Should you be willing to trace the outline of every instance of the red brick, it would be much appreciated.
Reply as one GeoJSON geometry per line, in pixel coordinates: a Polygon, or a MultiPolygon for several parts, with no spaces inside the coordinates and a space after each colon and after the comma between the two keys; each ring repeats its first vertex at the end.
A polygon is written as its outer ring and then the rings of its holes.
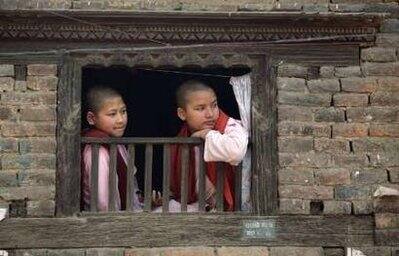
{"type": "Polygon", "coordinates": [[[1,65],[0,66],[0,77],[7,76],[5,77],[9,76],[7,77],[13,77],[14,75],[14,65],[11,65],[3,64],[1,65]]]}
{"type": "Polygon", "coordinates": [[[316,122],[344,122],[345,120],[344,110],[342,109],[341,109],[330,107],[326,108],[321,108],[315,111],[314,118],[316,122]]]}
{"type": "Polygon", "coordinates": [[[305,83],[305,79],[295,78],[283,78],[279,77],[278,79],[277,77],[277,82],[278,90],[287,91],[303,92],[307,92],[308,91],[305,83]]]}
{"type": "Polygon", "coordinates": [[[11,109],[8,107],[6,107],[0,106],[0,121],[3,120],[9,119],[11,117],[12,113],[11,109]]]}
{"type": "Polygon", "coordinates": [[[331,93],[340,91],[340,87],[339,80],[337,79],[319,79],[315,80],[309,80],[307,83],[309,90],[312,93],[326,93],[331,92],[331,93]]]}
{"type": "Polygon", "coordinates": [[[371,163],[374,166],[389,166],[387,167],[394,166],[398,166],[399,164],[399,152],[383,152],[381,153],[371,154],[369,155],[371,163]]]}
{"type": "Polygon", "coordinates": [[[18,144],[16,139],[12,138],[0,138],[0,153],[5,153],[16,152],[18,149],[18,144]]]}
{"type": "Polygon", "coordinates": [[[295,199],[288,199],[283,198],[279,199],[279,213],[282,214],[309,214],[310,212],[310,202],[309,200],[295,199]]]}
{"type": "Polygon", "coordinates": [[[57,77],[53,76],[27,76],[27,88],[34,91],[55,91],[57,87],[58,79],[57,77]]]}
{"type": "Polygon", "coordinates": [[[372,138],[369,137],[365,138],[353,139],[353,146],[354,152],[369,152],[373,153],[384,152],[390,153],[388,152],[399,152],[399,139],[389,138],[372,138]]]}
{"type": "Polygon", "coordinates": [[[376,42],[378,46],[391,47],[397,47],[399,44],[399,34],[397,33],[377,33],[377,35],[376,42]]]}
{"type": "Polygon", "coordinates": [[[35,187],[12,187],[2,188],[0,191],[0,197],[7,201],[16,200],[22,200],[26,198],[27,198],[31,200],[39,200],[54,199],[55,197],[55,188],[54,186],[48,187],[50,186],[39,186],[35,187]]]}
{"type": "Polygon", "coordinates": [[[370,199],[371,197],[372,190],[370,186],[360,185],[341,185],[335,187],[335,198],[337,199],[341,199],[345,200],[352,199],[356,200],[363,199],[370,199]]]}
{"type": "Polygon", "coordinates": [[[347,92],[363,93],[372,92],[376,90],[377,88],[377,80],[374,78],[365,78],[355,77],[351,77],[349,78],[342,78],[341,81],[342,91],[347,92]]]}
{"type": "Polygon", "coordinates": [[[55,138],[47,137],[41,137],[39,138],[34,138],[20,139],[18,140],[19,144],[19,151],[21,154],[30,153],[55,153],[56,151],[56,140],[55,138]]]}
{"type": "Polygon", "coordinates": [[[396,59],[396,49],[394,48],[378,47],[374,47],[372,48],[362,49],[361,52],[361,59],[365,61],[378,62],[388,62],[395,61],[396,59]]]}
{"type": "Polygon", "coordinates": [[[365,108],[347,108],[347,116],[348,122],[384,122],[388,123],[393,122],[399,122],[399,107],[367,107],[365,108]]]}
{"type": "Polygon", "coordinates": [[[196,246],[198,247],[175,247],[153,248],[139,248],[129,249],[125,250],[125,256],[150,256],[154,255],[171,256],[214,256],[214,248],[210,247],[196,246]]]}
{"type": "Polygon", "coordinates": [[[348,170],[346,169],[321,169],[323,170],[319,170],[315,171],[315,179],[316,183],[323,185],[332,185],[345,184],[349,184],[350,182],[350,175],[348,170]]]}
{"type": "Polygon", "coordinates": [[[55,107],[26,107],[20,109],[21,120],[24,121],[52,121],[56,119],[56,111],[55,107]]]}
{"type": "Polygon", "coordinates": [[[333,97],[334,106],[343,107],[348,107],[346,106],[352,107],[363,106],[367,106],[368,104],[368,96],[367,94],[347,93],[338,93],[340,94],[335,94],[333,97]]]}
{"type": "Polygon", "coordinates": [[[378,106],[399,106],[399,92],[376,92],[371,94],[370,101],[371,105],[378,106]]]}
{"type": "Polygon", "coordinates": [[[6,123],[2,124],[1,129],[1,134],[6,137],[17,137],[44,136],[55,135],[55,129],[56,127],[54,122],[45,122],[37,123],[26,122],[22,123],[6,123]]]}
{"type": "Polygon", "coordinates": [[[367,62],[362,65],[362,70],[365,76],[399,76],[399,62],[376,63],[371,62],[367,62]]]}
{"type": "Polygon", "coordinates": [[[217,248],[216,255],[219,256],[244,256],[242,255],[249,256],[267,256],[269,255],[268,251],[268,247],[250,246],[252,247],[223,247],[217,248]]]}
{"type": "Polygon", "coordinates": [[[56,93],[54,92],[9,92],[7,93],[3,93],[1,96],[1,101],[6,104],[25,104],[32,105],[32,104],[36,105],[40,104],[41,105],[47,105],[56,104],[56,93]]]}
{"type": "Polygon", "coordinates": [[[290,137],[289,137],[278,138],[278,146],[279,152],[293,152],[291,153],[298,152],[308,152],[313,150],[313,138],[290,137]]]}
{"type": "Polygon", "coordinates": [[[270,256],[324,256],[323,248],[319,247],[291,247],[285,246],[283,247],[272,247],[270,251],[270,256]]]}
{"type": "Polygon", "coordinates": [[[389,178],[389,182],[392,183],[399,183],[399,167],[388,167],[387,170],[388,168],[389,178]]]}
{"type": "Polygon", "coordinates": [[[390,76],[386,76],[384,77],[380,77],[377,79],[379,86],[379,90],[386,92],[390,92],[388,91],[395,92],[399,92],[399,77],[390,76]]]}
{"type": "Polygon", "coordinates": [[[281,104],[291,105],[308,106],[318,107],[319,106],[330,106],[331,100],[331,95],[326,93],[320,94],[299,93],[297,92],[285,92],[281,91],[283,92],[279,92],[278,99],[278,103],[281,104]]]}
{"type": "Polygon", "coordinates": [[[399,228],[399,214],[389,213],[377,213],[379,214],[375,214],[375,218],[376,226],[377,229],[384,229],[395,228],[399,228]]]}
{"type": "Polygon", "coordinates": [[[322,202],[324,203],[323,215],[324,214],[335,214],[333,215],[342,214],[351,214],[352,209],[352,205],[351,202],[345,201],[334,201],[326,200],[322,202]]]}
{"type": "Polygon", "coordinates": [[[370,136],[377,137],[399,137],[399,124],[371,124],[370,127],[370,136]]]}
{"type": "Polygon", "coordinates": [[[56,167],[55,162],[56,164],[55,154],[26,154],[22,155],[16,154],[3,154],[1,158],[1,163],[2,169],[37,169],[35,168],[42,169],[53,169],[56,167]]]}
{"type": "Polygon", "coordinates": [[[282,198],[291,198],[312,199],[332,199],[333,197],[334,192],[334,188],[329,186],[311,186],[291,185],[280,185],[279,188],[279,196],[282,198]]]}
{"type": "Polygon", "coordinates": [[[347,154],[336,154],[332,155],[333,166],[346,168],[351,166],[356,167],[365,167],[370,165],[369,160],[366,154],[365,153],[361,154],[349,154],[345,153],[347,154]]]}
{"type": "Polygon", "coordinates": [[[19,186],[54,186],[55,184],[55,170],[45,170],[35,169],[33,170],[20,170],[18,173],[18,180],[19,186]]]}
{"type": "Polygon", "coordinates": [[[13,91],[14,87],[14,83],[15,83],[14,79],[11,77],[0,77],[0,92],[6,92],[13,91]]]}
{"type": "Polygon", "coordinates": [[[39,201],[28,201],[27,204],[27,215],[31,217],[50,217],[54,216],[55,212],[55,201],[53,200],[43,200],[39,201]]]}
{"type": "Polygon", "coordinates": [[[330,137],[331,131],[331,127],[329,124],[311,123],[289,122],[279,122],[278,125],[278,136],[289,135],[303,136],[324,137],[330,137]]]}
{"type": "Polygon", "coordinates": [[[334,76],[334,67],[332,66],[324,66],[320,67],[320,71],[319,71],[321,79],[322,78],[333,78],[334,76]]]}
{"type": "Polygon", "coordinates": [[[40,76],[57,75],[57,66],[52,64],[48,65],[49,64],[32,64],[27,66],[27,71],[29,76],[34,76],[32,75],[40,76]]]}
{"type": "Polygon", "coordinates": [[[326,152],[338,153],[342,153],[349,152],[350,150],[349,145],[349,141],[345,139],[340,139],[320,138],[315,138],[314,143],[314,145],[315,151],[326,152]]]}
{"type": "Polygon", "coordinates": [[[359,168],[361,169],[356,169],[351,171],[351,180],[353,184],[377,184],[384,183],[388,182],[388,175],[386,170],[382,169],[367,169],[359,168]]]}
{"type": "Polygon", "coordinates": [[[314,184],[314,174],[312,169],[308,168],[300,168],[296,167],[298,168],[282,169],[278,171],[278,176],[279,184],[288,184],[303,185],[307,185],[314,184]]]}
{"type": "Polygon", "coordinates": [[[337,67],[336,66],[334,75],[341,78],[348,77],[360,76],[361,75],[361,71],[359,66],[350,66],[348,67],[337,67]]]}
{"type": "Polygon", "coordinates": [[[278,106],[278,119],[281,121],[300,121],[304,122],[313,121],[313,112],[311,108],[304,107],[288,106],[280,106],[282,105],[278,106]]]}
{"type": "Polygon", "coordinates": [[[332,131],[333,137],[364,137],[368,135],[368,126],[367,124],[355,123],[341,123],[343,124],[336,123],[338,124],[333,124],[332,131]]]}
{"type": "Polygon", "coordinates": [[[308,153],[279,153],[279,162],[280,166],[313,167],[331,167],[333,163],[332,162],[331,156],[329,154],[321,153],[315,153],[312,152],[308,153]]]}
{"type": "Polygon", "coordinates": [[[289,64],[283,64],[285,65],[280,65],[278,68],[278,76],[281,77],[292,77],[305,78],[307,77],[308,69],[309,68],[301,66],[289,64]]]}
{"type": "Polygon", "coordinates": [[[373,204],[371,200],[353,200],[352,202],[353,208],[353,212],[355,215],[359,215],[370,214],[374,212],[373,209],[373,204]]]}

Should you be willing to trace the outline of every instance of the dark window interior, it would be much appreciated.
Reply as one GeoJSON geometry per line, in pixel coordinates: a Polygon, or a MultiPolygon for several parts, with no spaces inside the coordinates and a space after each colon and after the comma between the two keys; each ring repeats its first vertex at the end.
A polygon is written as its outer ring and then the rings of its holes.
{"type": "MultiPolygon", "coordinates": [[[[101,67],[93,66],[89,66],[82,69],[82,100],[87,90],[87,89],[95,85],[101,85],[113,87],[121,93],[128,108],[128,125],[124,136],[129,137],[173,137],[178,133],[181,123],[176,114],[175,93],[176,88],[183,82],[187,80],[194,79],[202,81],[211,86],[217,94],[219,107],[227,114],[239,120],[239,113],[231,85],[229,83],[229,76],[238,76],[249,72],[249,68],[181,68],[159,69],[157,70],[149,68],[131,68],[124,66],[101,67]]],[[[153,176],[153,189],[162,191],[162,149],[158,146],[154,146],[154,153],[153,176]]],[[[138,169],[137,177],[140,189],[143,189],[144,173],[144,146],[137,146],[136,151],[136,166],[138,169]]],[[[84,116],[85,112],[85,105],[82,101],[82,130],[88,127],[84,116]]]]}

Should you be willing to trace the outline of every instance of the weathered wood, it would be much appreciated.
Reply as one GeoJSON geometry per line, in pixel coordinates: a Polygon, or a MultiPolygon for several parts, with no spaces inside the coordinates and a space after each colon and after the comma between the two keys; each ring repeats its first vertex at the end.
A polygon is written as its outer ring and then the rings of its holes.
{"type": "Polygon", "coordinates": [[[109,160],[110,158],[109,165],[109,176],[108,189],[109,193],[108,198],[108,206],[110,211],[112,211],[119,210],[115,208],[115,202],[114,200],[116,196],[118,188],[117,175],[117,146],[116,144],[111,144],[110,147],[109,160]]]}
{"type": "Polygon", "coordinates": [[[170,190],[170,162],[170,144],[165,144],[163,147],[163,185],[162,212],[166,213],[169,212],[169,208],[170,190]]]}
{"type": "Polygon", "coordinates": [[[90,183],[90,211],[92,212],[96,212],[98,211],[98,207],[97,203],[98,201],[98,182],[99,172],[98,174],[99,168],[99,153],[100,145],[96,143],[91,145],[93,146],[91,147],[92,151],[91,180],[90,183]]]}
{"type": "Polygon", "coordinates": [[[180,188],[181,196],[180,194],[181,210],[183,212],[187,212],[188,194],[189,184],[189,157],[190,157],[189,153],[190,149],[189,149],[188,145],[183,145],[181,148],[180,160],[181,164],[181,174],[180,172],[181,178],[181,190],[180,188]]]}
{"type": "Polygon", "coordinates": [[[146,144],[145,153],[145,178],[144,199],[144,211],[148,211],[147,212],[151,211],[152,203],[152,175],[153,155],[153,145],[151,144],[146,144]]]}
{"type": "Polygon", "coordinates": [[[150,214],[142,213],[136,214],[92,216],[68,218],[24,218],[6,219],[0,222],[0,248],[4,249],[31,248],[54,248],[113,247],[117,245],[121,247],[141,247],[182,246],[186,245],[195,246],[248,246],[252,245],[265,246],[311,246],[338,247],[373,246],[373,216],[253,216],[225,214],[221,215],[174,214],[150,214]],[[266,221],[271,224],[270,237],[252,239],[243,237],[243,223],[250,220],[257,221],[266,221]]]}
{"type": "Polygon", "coordinates": [[[276,126],[277,122],[276,92],[275,77],[275,71],[271,64],[267,59],[262,57],[260,65],[254,74],[257,78],[251,80],[256,82],[252,86],[252,139],[253,150],[252,167],[252,200],[254,213],[264,215],[271,215],[276,213],[277,209],[277,188],[278,184],[276,171],[277,161],[277,144],[276,140],[277,136],[276,126]]]}
{"type": "Polygon", "coordinates": [[[199,178],[198,185],[198,195],[199,211],[204,213],[206,204],[205,198],[206,194],[205,193],[205,185],[206,175],[205,162],[203,157],[204,153],[204,146],[202,143],[199,147],[199,167],[198,180],[199,178]]]}
{"type": "Polygon", "coordinates": [[[133,144],[129,144],[128,147],[127,171],[127,178],[126,199],[126,210],[129,211],[133,211],[134,209],[134,205],[135,189],[135,181],[134,183],[135,177],[135,147],[133,144]]]}
{"type": "Polygon", "coordinates": [[[106,138],[98,138],[88,137],[84,137],[81,139],[82,143],[99,143],[122,144],[164,144],[168,143],[175,144],[201,144],[202,142],[200,138],[196,138],[174,137],[130,137],[110,138],[112,137],[106,138]]]}
{"type": "Polygon", "coordinates": [[[235,198],[234,196],[235,211],[239,211],[241,210],[241,206],[242,188],[242,163],[239,164],[239,165],[234,168],[235,174],[235,183],[234,192],[235,198]]]}
{"type": "Polygon", "coordinates": [[[222,162],[217,162],[216,165],[216,172],[217,176],[216,185],[216,209],[219,213],[220,212],[224,211],[224,182],[225,175],[224,171],[223,164],[222,162]]]}
{"type": "Polygon", "coordinates": [[[60,77],[57,90],[58,94],[57,121],[58,119],[57,128],[57,157],[56,188],[56,215],[63,216],[72,215],[80,211],[80,179],[81,175],[80,156],[80,134],[81,124],[80,120],[81,116],[81,68],[71,58],[65,57],[61,66],[60,77]]]}

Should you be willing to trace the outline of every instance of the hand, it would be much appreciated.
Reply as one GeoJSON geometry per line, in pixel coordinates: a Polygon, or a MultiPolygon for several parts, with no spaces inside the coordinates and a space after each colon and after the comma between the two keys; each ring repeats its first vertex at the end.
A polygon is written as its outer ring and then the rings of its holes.
{"type": "Polygon", "coordinates": [[[163,201],[161,192],[153,190],[152,193],[152,208],[156,208],[157,207],[162,206],[162,201],[163,201]]]}
{"type": "Polygon", "coordinates": [[[205,139],[205,138],[209,131],[211,131],[211,129],[202,129],[204,130],[200,130],[195,132],[190,136],[193,137],[198,137],[204,139],[205,139]]]}

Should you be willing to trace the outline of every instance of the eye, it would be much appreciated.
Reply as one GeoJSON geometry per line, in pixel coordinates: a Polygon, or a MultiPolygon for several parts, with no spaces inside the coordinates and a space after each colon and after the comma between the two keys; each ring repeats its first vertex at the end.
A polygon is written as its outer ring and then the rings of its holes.
{"type": "Polygon", "coordinates": [[[194,108],[196,111],[203,111],[205,108],[202,106],[201,106],[194,108]]]}

